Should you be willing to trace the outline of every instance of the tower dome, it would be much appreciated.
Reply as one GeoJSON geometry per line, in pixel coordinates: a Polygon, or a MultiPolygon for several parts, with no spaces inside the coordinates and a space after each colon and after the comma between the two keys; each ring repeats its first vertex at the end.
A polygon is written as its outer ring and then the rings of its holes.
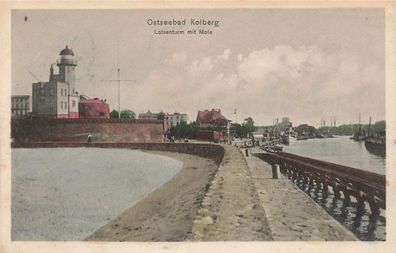
{"type": "Polygon", "coordinates": [[[68,45],[66,45],[65,49],[61,50],[60,55],[63,56],[69,55],[74,56],[74,53],[71,48],[70,50],[68,47],[68,45]]]}

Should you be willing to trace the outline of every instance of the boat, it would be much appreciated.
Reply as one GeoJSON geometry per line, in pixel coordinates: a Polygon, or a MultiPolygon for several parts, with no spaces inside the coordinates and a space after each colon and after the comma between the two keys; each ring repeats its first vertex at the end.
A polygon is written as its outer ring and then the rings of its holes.
{"type": "Polygon", "coordinates": [[[289,136],[288,135],[284,135],[282,136],[281,137],[281,143],[287,145],[289,144],[289,136]]]}
{"type": "Polygon", "coordinates": [[[359,114],[359,128],[357,132],[355,132],[352,139],[355,141],[364,141],[367,137],[364,132],[364,130],[362,133],[362,129],[360,117],[360,112],[359,114]]]}
{"type": "Polygon", "coordinates": [[[297,139],[295,136],[290,135],[289,138],[289,144],[294,143],[298,140],[297,139]]]}
{"type": "Polygon", "coordinates": [[[308,140],[310,137],[306,135],[298,135],[296,139],[298,140],[296,141],[303,140],[308,140]]]}
{"type": "Polygon", "coordinates": [[[353,140],[358,141],[364,141],[367,137],[365,135],[355,134],[354,135],[352,138],[353,140]]]}
{"type": "Polygon", "coordinates": [[[386,156],[386,141],[385,137],[367,137],[365,140],[365,146],[367,150],[371,153],[384,157],[386,156]]]}

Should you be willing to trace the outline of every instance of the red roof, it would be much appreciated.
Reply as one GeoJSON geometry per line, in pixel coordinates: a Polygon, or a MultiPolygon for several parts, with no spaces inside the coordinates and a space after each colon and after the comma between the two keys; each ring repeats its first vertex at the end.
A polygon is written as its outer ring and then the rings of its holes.
{"type": "Polygon", "coordinates": [[[64,48],[60,53],[60,55],[70,55],[74,56],[74,54],[71,48],[70,50],[66,44],[65,50],[64,48]]]}
{"type": "Polygon", "coordinates": [[[207,110],[203,111],[198,111],[197,120],[198,121],[201,123],[209,124],[222,125],[226,125],[228,120],[228,119],[223,116],[220,109],[215,110],[215,109],[210,110],[212,111],[207,110]]]}

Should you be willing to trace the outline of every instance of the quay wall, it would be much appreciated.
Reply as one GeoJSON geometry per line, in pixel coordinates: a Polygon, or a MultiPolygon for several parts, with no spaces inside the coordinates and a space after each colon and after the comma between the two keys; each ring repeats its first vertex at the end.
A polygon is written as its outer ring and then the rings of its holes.
{"type": "Polygon", "coordinates": [[[163,120],[143,120],[121,119],[21,119],[19,120],[12,120],[11,125],[11,136],[17,143],[40,142],[86,142],[89,134],[92,136],[94,142],[164,142],[163,127],[163,120]]]}
{"type": "Polygon", "coordinates": [[[17,142],[12,144],[12,148],[46,148],[69,147],[84,147],[107,148],[125,148],[141,150],[161,151],[168,152],[173,152],[189,154],[197,156],[214,160],[217,165],[219,165],[223,159],[224,155],[224,149],[222,146],[215,144],[182,143],[115,143],[105,142],[101,143],[65,142],[33,142],[27,143],[17,142]]]}

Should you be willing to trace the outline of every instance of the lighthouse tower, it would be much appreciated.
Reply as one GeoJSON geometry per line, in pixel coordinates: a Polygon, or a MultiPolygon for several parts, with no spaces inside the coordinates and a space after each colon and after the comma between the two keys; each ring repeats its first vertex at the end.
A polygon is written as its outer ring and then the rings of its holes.
{"type": "Polygon", "coordinates": [[[60,60],[58,60],[57,65],[59,68],[59,77],[61,82],[68,83],[69,87],[69,89],[68,93],[70,94],[74,94],[75,92],[75,68],[77,64],[74,58],[74,54],[71,48],[70,50],[67,45],[66,45],[65,49],[61,50],[60,55],[60,60]]]}
{"type": "Polygon", "coordinates": [[[78,106],[79,100],[79,96],[75,86],[76,85],[75,68],[77,65],[72,49],[67,46],[60,52],[60,59],[56,61],[59,68],[59,73],[55,74],[51,64],[49,82],[40,82],[32,84],[32,111],[33,115],[39,117],[62,118],[78,118],[79,116],[78,106]]]}

